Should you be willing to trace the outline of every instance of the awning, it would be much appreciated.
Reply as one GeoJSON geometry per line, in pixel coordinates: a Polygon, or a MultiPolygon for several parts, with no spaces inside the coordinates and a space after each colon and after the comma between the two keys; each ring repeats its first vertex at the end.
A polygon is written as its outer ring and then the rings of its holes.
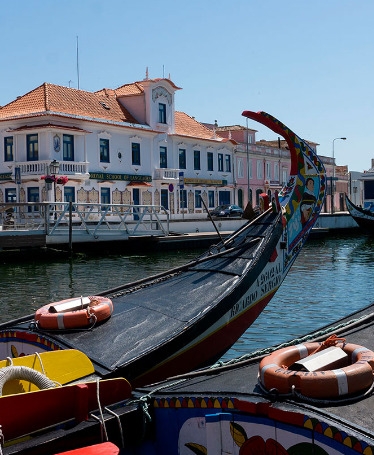
{"type": "Polygon", "coordinates": [[[148,187],[153,186],[150,183],[142,181],[132,181],[126,186],[130,186],[134,187],[137,186],[144,187],[144,186],[148,187]]]}

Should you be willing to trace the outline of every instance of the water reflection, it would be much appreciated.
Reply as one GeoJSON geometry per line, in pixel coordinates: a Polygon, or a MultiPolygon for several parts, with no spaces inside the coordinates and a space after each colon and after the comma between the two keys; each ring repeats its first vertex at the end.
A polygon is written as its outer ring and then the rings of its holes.
{"type": "Polygon", "coordinates": [[[199,254],[200,250],[190,250],[190,251],[158,253],[147,255],[110,255],[102,257],[81,255],[73,259],[65,259],[43,262],[39,260],[6,264],[0,264],[0,272],[3,292],[0,296],[0,323],[11,319],[31,313],[41,306],[49,302],[82,295],[93,295],[99,292],[164,271],[182,264],[194,258],[199,254]]]}

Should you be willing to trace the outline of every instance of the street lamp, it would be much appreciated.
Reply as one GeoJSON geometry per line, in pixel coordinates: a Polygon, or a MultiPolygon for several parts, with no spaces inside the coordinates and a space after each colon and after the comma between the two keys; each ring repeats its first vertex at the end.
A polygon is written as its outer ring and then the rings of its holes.
{"type": "Polygon", "coordinates": [[[53,185],[54,183],[54,194],[55,210],[54,217],[56,220],[57,216],[56,195],[56,174],[58,174],[59,173],[60,163],[54,159],[49,165],[50,173],[54,178],[53,185]]]}
{"type": "Polygon", "coordinates": [[[333,168],[333,174],[331,180],[331,214],[335,213],[334,212],[334,195],[335,175],[335,159],[334,148],[334,144],[336,140],[346,140],[346,137],[337,137],[339,138],[334,138],[332,142],[332,148],[333,168]]]}

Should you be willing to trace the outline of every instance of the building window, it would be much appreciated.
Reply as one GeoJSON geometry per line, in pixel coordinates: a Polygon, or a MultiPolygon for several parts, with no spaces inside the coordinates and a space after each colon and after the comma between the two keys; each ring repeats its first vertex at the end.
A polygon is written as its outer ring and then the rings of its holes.
{"type": "Polygon", "coordinates": [[[215,207],[215,203],[214,190],[209,190],[208,193],[208,204],[210,208],[213,207],[215,207]]]}
{"type": "Polygon", "coordinates": [[[279,181],[279,164],[280,163],[276,162],[274,164],[274,180],[279,181]]]}
{"type": "Polygon", "coordinates": [[[179,169],[186,169],[186,150],[184,149],[179,149],[179,169]]]}
{"type": "Polygon", "coordinates": [[[243,160],[242,158],[238,158],[237,163],[237,168],[238,178],[244,178],[244,173],[243,160]]]}
{"type": "Polygon", "coordinates": [[[207,155],[207,170],[209,171],[213,171],[213,154],[212,152],[208,152],[207,155]]]}
{"type": "Polygon", "coordinates": [[[102,187],[100,191],[101,191],[100,197],[102,206],[101,205],[101,210],[105,210],[107,209],[109,204],[110,204],[110,188],[108,188],[102,187]]]}
{"type": "Polygon", "coordinates": [[[63,136],[63,160],[70,161],[74,161],[74,136],[65,134],[63,136]]]}
{"type": "Polygon", "coordinates": [[[263,167],[263,162],[262,160],[258,160],[257,163],[257,179],[262,179],[263,175],[263,171],[262,173],[263,167]]]}
{"type": "Polygon", "coordinates": [[[167,147],[162,146],[161,148],[160,146],[160,168],[167,168],[167,147]]]}
{"type": "Polygon", "coordinates": [[[267,180],[271,180],[271,164],[270,162],[266,162],[266,178],[267,180]]]}
{"type": "Polygon", "coordinates": [[[226,172],[231,172],[231,156],[227,154],[226,154],[225,158],[226,168],[226,172]]]}
{"type": "Polygon", "coordinates": [[[286,168],[283,168],[282,171],[282,185],[285,185],[287,182],[288,172],[286,168]]]}
{"type": "MultiPolygon", "coordinates": [[[[39,195],[39,188],[37,187],[28,187],[27,190],[27,199],[29,203],[31,203],[40,202],[39,195]]],[[[39,210],[39,206],[37,205],[35,206],[28,206],[28,212],[38,212],[39,210]]]]}
{"type": "Polygon", "coordinates": [[[252,174],[252,161],[251,158],[247,164],[248,168],[248,178],[251,179],[252,179],[253,175],[252,174]]]}
{"type": "Polygon", "coordinates": [[[180,208],[183,209],[187,208],[187,191],[185,189],[181,189],[183,190],[180,190],[180,208]]]}
{"type": "Polygon", "coordinates": [[[223,172],[223,154],[219,153],[218,156],[218,170],[219,172],[223,172]]]}
{"type": "Polygon", "coordinates": [[[200,209],[202,207],[201,196],[201,190],[195,190],[195,208],[200,209]]]}
{"type": "Polygon", "coordinates": [[[100,138],[100,162],[102,162],[109,163],[109,140],[100,138]]]}
{"type": "Polygon", "coordinates": [[[164,124],[166,124],[166,104],[162,103],[159,103],[159,115],[158,122],[164,124]]]}
{"type": "Polygon", "coordinates": [[[141,162],[140,157],[140,143],[132,143],[132,165],[140,166],[141,162]]]}
{"type": "Polygon", "coordinates": [[[198,150],[194,150],[194,170],[199,170],[201,169],[200,162],[200,151],[198,150]]]}
{"type": "Polygon", "coordinates": [[[38,159],[38,134],[32,134],[26,136],[27,148],[27,161],[37,161],[38,159]]]}
{"type": "Polygon", "coordinates": [[[11,136],[4,138],[4,161],[12,161],[14,160],[13,153],[13,137],[11,136]]]}
{"type": "Polygon", "coordinates": [[[5,191],[5,202],[17,202],[17,196],[16,189],[14,188],[6,188],[5,191]]]}

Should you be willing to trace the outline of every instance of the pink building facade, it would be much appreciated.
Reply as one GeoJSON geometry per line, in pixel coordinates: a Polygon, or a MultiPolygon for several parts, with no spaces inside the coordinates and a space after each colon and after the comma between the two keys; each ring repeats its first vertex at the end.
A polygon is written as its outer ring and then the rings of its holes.
{"type": "Polygon", "coordinates": [[[236,203],[244,208],[249,201],[253,206],[259,205],[260,193],[267,193],[270,201],[276,191],[281,189],[287,181],[290,170],[290,153],[284,140],[272,141],[260,141],[256,142],[256,130],[251,129],[241,126],[232,126],[228,127],[217,127],[218,134],[236,141],[237,145],[234,152],[234,183],[236,199],[236,203]]]}

